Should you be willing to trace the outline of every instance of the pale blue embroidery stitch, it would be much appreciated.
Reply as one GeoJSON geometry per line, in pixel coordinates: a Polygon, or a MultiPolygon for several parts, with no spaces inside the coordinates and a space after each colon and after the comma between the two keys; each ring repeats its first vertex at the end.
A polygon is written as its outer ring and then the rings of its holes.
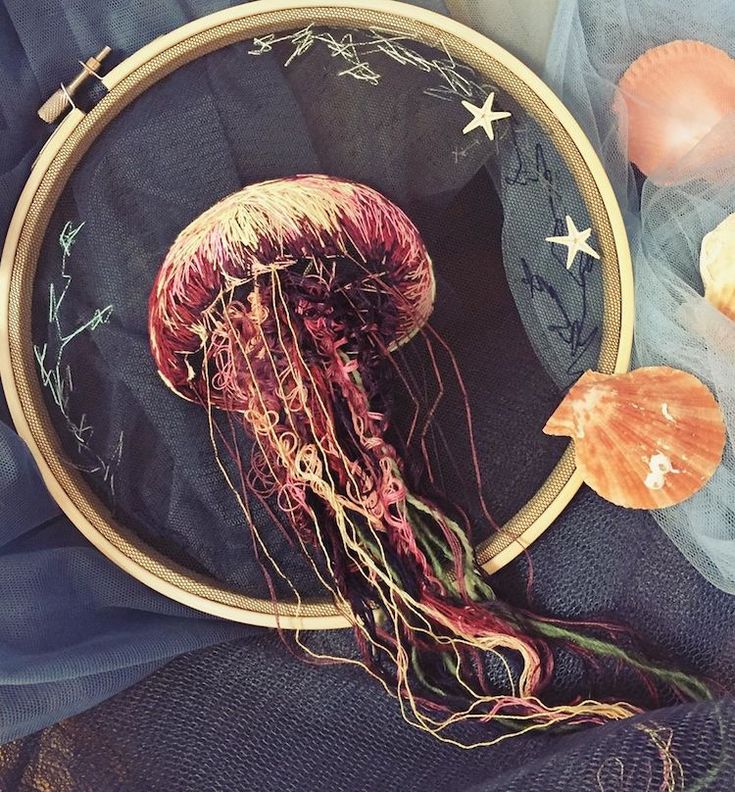
{"type": "Polygon", "coordinates": [[[58,242],[62,252],[61,271],[60,275],[62,286],[58,293],[56,283],[51,283],[49,290],[49,341],[41,345],[34,345],[34,355],[39,367],[42,384],[51,395],[69,431],[76,441],[78,459],[74,465],[82,472],[100,477],[108,487],[113,498],[115,493],[115,472],[120,462],[123,451],[124,435],[121,430],[111,455],[106,458],[97,453],[91,445],[94,429],[88,424],[85,412],[76,421],[71,415],[69,401],[74,388],[74,382],[71,367],[64,364],[64,354],[69,345],[83,333],[94,330],[109,321],[113,309],[112,305],[96,310],[87,321],[68,331],[63,328],[60,313],[65,299],[71,287],[72,277],[67,270],[67,265],[78,234],[84,226],[83,222],[77,225],[67,221],[61,232],[58,242]]]}

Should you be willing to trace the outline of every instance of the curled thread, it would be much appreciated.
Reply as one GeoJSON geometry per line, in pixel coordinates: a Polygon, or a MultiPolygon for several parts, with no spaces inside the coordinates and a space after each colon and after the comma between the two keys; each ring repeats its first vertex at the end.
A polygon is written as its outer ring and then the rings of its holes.
{"type": "Polygon", "coordinates": [[[468,396],[456,358],[447,344],[428,322],[435,291],[432,264],[417,230],[400,209],[369,188],[326,177],[307,176],[250,186],[204,213],[178,236],[159,273],[150,300],[151,349],[164,382],[179,395],[205,408],[217,463],[241,507],[267,578],[281,577],[299,602],[301,596],[270,553],[251,515],[250,500],[274,498],[285,534],[301,548],[322,583],[353,622],[361,659],[326,657],[308,648],[297,633],[296,641],[314,661],[356,662],[397,697],[404,717],[446,741],[457,742],[446,730],[461,721],[494,721],[506,727],[506,736],[563,724],[581,725],[630,716],[637,709],[627,703],[583,701],[547,706],[538,697],[551,680],[555,645],[574,651],[594,670],[604,659],[621,660],[648,681],[653,698],[660,687],[670,687],[676,695],[708,695],[705,686],[652,665],[600,635],[618,635],[604,624],[580,628],[548,622],[498,601],[477,562],[469,540],[470,522],[461,508],[438,506],[431,494],[411,487],[401,449],[418,448],[428,482],[435,481],[427,441],[435,413],[450,386],[460,394],[477,498],[488,527],[496,527],[485,500],[468,396]],[[400,347],[413,339],[422,344],[436,380],[434,395],[423,402],[411,384],[414,374],[396,365],[400,347]],[[214,411],[234,416],[253,444],[248,466],[242,462],[236,443],[226,442],[214,411]],[[415,409],[407,439],[391,425],[392,392],[400,382],[415,409]],[[229,472],[222,453],[234,461],[240,481],[229,472]]]}

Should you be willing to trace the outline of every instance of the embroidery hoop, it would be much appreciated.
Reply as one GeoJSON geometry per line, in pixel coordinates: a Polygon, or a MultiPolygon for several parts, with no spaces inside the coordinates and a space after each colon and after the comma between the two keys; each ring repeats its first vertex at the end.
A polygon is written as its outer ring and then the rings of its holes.
{"type": "MultiPolygon", "coordinates": [[[[536,75],[503,49],[474,31],[440,15],[390,0],[352,0],[333,7],[317,0],[264,0],[227,9],[183,26],[143,47],[100,79],[109,92],[87,113],[76,107],[71,110],[41,151],[21,196],[9,228],[0,265],[0,370],[10,411],[18,431],[29,446],[52,496],[85,537],[119,567],[167,597],[216,616],[250,624],[288,629],[331,629],[348,627],[348,621],[331,601],[286,602],[250,597],[186,570],[142,543],[118,524],[76,470],[65,463],[41,393],[30,340],[32,287],[42,239],[57,200],[74,168],[101,131],[126,105],[160,79],[190,61],[232,43],[309,24],[351,28],[368,27],[397,28],[418,41],[434,47],[439,40],[449,53],[512,94],[543,125],[565,160],[592,217],[602,261],[604,301],[601,350],[597,369],[608,374],[629,369],[633,330],[633,286],[632,265],[623,221],[612,189],[593,148],[568,111],[536,75]]],[[[478,558],[488,572],[494,572],[516,557],[551,525],[581,486],[571,444],[541,487],[525,506],[478,550],[478,558]]]]}

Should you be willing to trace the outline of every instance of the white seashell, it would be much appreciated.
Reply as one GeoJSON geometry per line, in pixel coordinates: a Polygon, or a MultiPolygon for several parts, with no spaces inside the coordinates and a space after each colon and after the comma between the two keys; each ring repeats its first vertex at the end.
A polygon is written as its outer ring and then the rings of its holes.
{"type": "Polygon", "coordinates": [[[735,321],[735,212],[726,218],[713,230],[705,236],[702,242],[700,257],[700,271],[704,286],[706,299],[726,316],[735,321]]]}

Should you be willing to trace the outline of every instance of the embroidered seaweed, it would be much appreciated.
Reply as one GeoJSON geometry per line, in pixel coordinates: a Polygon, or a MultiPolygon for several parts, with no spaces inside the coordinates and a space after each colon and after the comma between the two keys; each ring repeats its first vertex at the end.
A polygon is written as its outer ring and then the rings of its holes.
{"type": "MultiPolygon", "coordinates": [[[[579,263],[569,270],[569,278],[578,287],[563,295],[551,281],[533,269],[526,258],[520,257],[522,272],[521,283],[529,287],[529,299],[546,298],[551,304],[556,318],[546,325],[547,332],[568,348],[570,361],[565,371],[572,379],[576,379],[589,367],[586,358],[588,352],[599,337],[600,329],[591,317],[589,291],[590,278],[596,270],[597,261],[591,256],[583,252],[578,259],[579,263]]],[[[507,185],[525,185],[543,183],[547,192],[549,210],[553,224],[554,233],[562,233],[565,228],[565,218],[567,214],[562,195],[555,182],[555,173],[549,165],[542,143],[537,143],[533,148],[533,157],[530,164],[514,130],[513,135],[516,169],[514,173],[506,178],[507,185]]],[[[558,249],[552,247],[552,255],[561,267],[565,267],[564,254],[558,249]]]]}
{"type": "Polygon", "coordinates": [[[70,328],[66,328],[61,317],[61,310],[72,285],[72,277],[67,268],[73,247],[84,223],[76,225],[67,221],[59,235],[59,245],[62,252],[60,278],[60,287],[52,282],[49,287],[48,315],[49,341],[33,347],[43,386],[51,394],[68,431],[76,442],[77,461],[74,466],[82,472],[99,477],[109,489],[111,496],[115,496],[115,474],[123,454],[124,432],[120,433],[110,456],[102,456],[92,445],[94,429],[87,421],[86,412],[74,418],[69,401],[74,390],[74,379],[71,366],[65,363],[65,353],[71,344],[84,333],[93,331],[110,320],[113,308],[111,304],[95,310],[90,318],[70,328]]]}
{"type": "Polygon", "coordinates": [[[409,45],[415,43],[407,34],[395,31],[373,28],[363,31],[347,31],[339,39],[331,32],[311,25],[298,31],[279,36],[271,34],[253,39],[253,48],[249,52],[253,55],[269,54],[277,44],[287,43],[292,46],[284,65],[288,66],[318,45],[325,47],[332,57],[343,61],[345,67],[337,73],[373,85],[378,85],[382,78],[371,55],[384,55],[396,63],[438,76],[438,84],[425,89],[423,94],[447,101],[457,98],[485,98],[493,87],[479,83],[475,71],[467,66],[456,62],[439,38],[435,45],[444,50],[446,57],[429,57],[409,45]]]}

